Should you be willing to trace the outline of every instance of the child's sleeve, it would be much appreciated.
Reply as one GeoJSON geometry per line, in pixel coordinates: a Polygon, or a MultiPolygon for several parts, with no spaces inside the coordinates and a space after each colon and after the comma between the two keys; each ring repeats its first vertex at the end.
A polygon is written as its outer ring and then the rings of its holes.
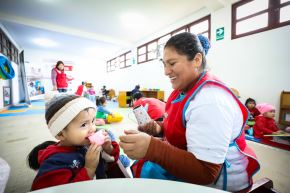
{"type": "Polygon", "coordinates": [[[99,112],[102,112],[108,114],[112,114],[110,111],[105,108],[100,106],[98,109],[99,112]]]}
{"type": "Polygon", "coordinates": [[[45,172],[43,172],[40,176],[41,170],[33,182],[31,189],[34,190],[50,187],[58,185],[66,184],[74,182],[78,182],[83,181],[92,180],[88,175],[86,170],[84,167],[82,168],[76,172],[74,172],[70,169],[66,168],[61,168],[56,170],[45,172]]]}
{"type": "Polygon", "coordinates": [[[114,158],[114,160],[116,163],[119,158],[120,152],[119,144],[115,141],[113,141],[111,142],[113,147],[113,152],[112,150],[111,156],[115,157],[114,158]]]}

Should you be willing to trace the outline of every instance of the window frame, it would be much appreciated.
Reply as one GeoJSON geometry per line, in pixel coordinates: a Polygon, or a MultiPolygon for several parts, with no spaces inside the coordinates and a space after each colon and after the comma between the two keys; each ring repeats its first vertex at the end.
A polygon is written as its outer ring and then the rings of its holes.
{"type": "Polygon", "coordinates": [[[120,61],[122,60],[119,60],[119,67],[121,69],[127,68],[133,65],[127,63],[130,63],[128,61],[132,58],[128,58],[128,54],[132,52],[130,51],[129,51],[125,53],[120,55],[118,58],[122,57],[123,55],[124,60],[120,61]],[[122,68],[120,64],[123,63],[124,63],[124,65],[122,68]]]}
{"type": "Polygon", "coordinates": [[[116,70],[117,66],[118,65],[113,65],[113,61],[116,61],[117,59],[117,57],[116,57],[108,61],[107,62],[107,72],[112,72],[116,70]],[[114,67],[114,69],[111,68],[114,67]]]}
{"type": "Polygon", "coordinates": [[[183,28],[186,32],[190,32],[190,27],[191,27],[204,21],[208,21],[208,30],[201,33],[195,35],[203,34],[207,32],[208,34],[208,38],[210,41],[211,37],[211,16],[210,14],[206,16],[205,16],[190,23],[182,26],[168,33],[148,42],[137,47],[137,64],[139,64],[147,62],[158,59],[159,46],[162,44],[159,44],[158,40],[168,35],[171,37],[179,31],[183,30],[183,28]],[[156,42],[156,57],[151,59],[148,59],[148,56],[150,52],[148,51],[148,47],[152,42],[156,42]],[[144,47],[145,47],[145,53],[140,54],[139,51],[139,50],[144,47]],[[145,60],[143,61],[139,61],[139,57],[144,56],[145,54],[145,60]]]}
{"type": "Polygon", "coordinates": [[[282,1],[278,0],[268,0],[268,8],[264,10],[256,12],[238,19],[236,19],[237,17],[237,9],[242,6],[255,0],[244,0],[236,3],[232,4],[232,25],[231,38],[234,39],[247,36],[258,33],[281,27],[288,25],[290,25],[290,20],[284,22],[280,22],[280,9],[286,6],[290,6],[290,0],[289,2],[279,3],[282,1]],[[265,27],[256,29],[256,30],[245,32],[246,33],[237,34],[237,26],[238,22],[244,21],[248,19],[250,19],[259,15],[264,14],[264,13],[268,13],[268,25],[265,27]]]}

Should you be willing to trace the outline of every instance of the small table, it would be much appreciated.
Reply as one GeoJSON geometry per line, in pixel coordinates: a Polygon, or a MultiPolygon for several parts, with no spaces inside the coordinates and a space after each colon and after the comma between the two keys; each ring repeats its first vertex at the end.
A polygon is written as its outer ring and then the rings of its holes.
{"type": "Polygon", "coordinates": [[[173,181],[164,180],[148,179],[143,179],[124,178],[120,179],[109,179],[95,180],[73,183],[67,184],[48,188],[35,191],[32,193],[80,193],[78,192],[90,193],[148,193],[152,192],[157,193],[165,193],[163,192],[170,193],[222,193],[226,191],[216,189],[203,186],[186,183],[173,181]]]}

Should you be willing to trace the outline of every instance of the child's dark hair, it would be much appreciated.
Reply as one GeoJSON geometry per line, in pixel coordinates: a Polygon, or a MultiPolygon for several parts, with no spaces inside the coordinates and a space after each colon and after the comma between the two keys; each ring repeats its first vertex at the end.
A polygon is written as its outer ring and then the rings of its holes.
{"type": "Polygon", "coordinates": [[[245,105],[246,107],[248,103],[253,102],[254,104],[255,105],[256,105],[256,101],[254,99],[250,98],[249,98],[245,101],[245,105]]]}
{"type": "MultiPolygon", "coordinates": [[[[50,120],[54,115],[57,112],[66,104],[71,101],[77,98],[79,98],[79,96],[73,95],[60,95],[62,96],[52,98],[46,105],[45,115],[46,123],[48,124],[50,120]]],[[[39,169],[38,156],[38,152],[41,150],[46,148],[50,145],[52,145],[56,143],[55,141],[46,141],[42,143],[33,148],[29,154],[28,153],[27,160],[28,166],[32,169],[36,170],[39,169]]]]}
{"type": "Polygon", "coordinates": [[[135,100],[137,100],[143,97],[144,97],[142,93],[141,92],[137,92],[133,94],[132,98],[135,100]]]}
{"type": "Polygon", "coordinates": [[[98,106],[102,105],[106,102],[106,98],[104,97],[100,97],[96,99],[96,105],[98,106]]]}
{"type": "Polygon", "coordinates": [[[41,150],[46,148],[50,145],[56,144],[58,142],[52,141],[46,141],[42,143],[33,148],[30,152],[27,157],[27,163],[29,167],[30,168],[34,170],[38,170],[40,166],[38,162],[38,152],[41,150]]]}

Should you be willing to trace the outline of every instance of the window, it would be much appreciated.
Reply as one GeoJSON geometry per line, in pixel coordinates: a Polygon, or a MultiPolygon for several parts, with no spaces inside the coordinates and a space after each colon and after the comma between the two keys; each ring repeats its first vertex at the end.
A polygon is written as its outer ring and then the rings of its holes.
{"type": "Polygon", "coordinates": [[[201,34],[205,36],[209,39],[210,39],[210,15],[207,16],[202,18],[198,20],[184,26],[180,27],[180,28],[169,33],[163,36],[138,47],[137,52],[138,64],[153,60],[163,55],[163,50],[164,46],[171,36],[184,32],[190,32],[194,33],[198,35],[201,34]]]}
{"type": "Polygon", "coordinates": [[[203,18],[202,18],[194,22],[189,25],[189,32],[199,35],[201,34],[209,39],[210,39],[210,17],[208,16],[203,18]]]}
{"type": "Polygon", "coordinates": [[[131,66],[130,62],[131,58],[131,51],[128,52],[119,56],[119,65],[120,69],[129,67],[131,66]]]}
{"type": "Polygon", "coordinates": [[[0,52],[4,54],[9,60],[14,61],[17,65],[18,63],[18,52],[17,48],[13,45],[9,39],[1,29],[0,31],[0,52]]]}
{"type": "Polygon", "coordinates": [[[167,41],[170,39],[171,35],[172,34],[168,34],[158,39],[158,43],[156,44],[158,44],[157,49],[157,57],[162,57],[163,55],[164,47],[167,41]]]}
{"type": "Polygon", "coordinates": [[[138,51],[137,52],[138,64],[141,63],[153,60],[157,58],[157,40],[153,40],[155,41],[152,41],[148,43],[137,48],[138,51]]]}
{"type": "Polygon", "coordinates": [[[284,26],[290,24],[290,0],[243,0],[245,1],[240,1],[232,5],[232,39],[233,39],[253,34],[284,26]]]}
{"type": "Polygon", "coordinates": [[[117,66],[117,58],[115,58],[109,61],[107,61],[107,72],[111,72],[116,70],[117,66]]]}

